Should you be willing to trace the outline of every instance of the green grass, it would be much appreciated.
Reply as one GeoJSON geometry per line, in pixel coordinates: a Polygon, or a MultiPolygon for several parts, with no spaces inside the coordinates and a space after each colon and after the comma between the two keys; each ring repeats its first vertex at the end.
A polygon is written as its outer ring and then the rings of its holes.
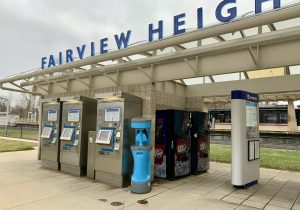
{"type": "MultiPolygon", "coordinates": [[[[22,131],[22,135],[21,137],[21,132],[20,128],[12,127],[11,126],[8,130],[8,137],[15,138],[19,138],[28,139],[37,140],[38,138],[38,130],[37,128],[29,129],[23,129],[22,131]]],[[[0,136],[5,136],[6,134],[6,129],[4,128],[0,128],[0,136]]]]}
{"type": "Polygon", "coordinates": [[[16,141],[4,140],[0,139],[0,153],[3,152],[21,151],[26,150],[31,150],[35,149],[33,147],[38,145],[36,144],[26,142],[16,141]]]}
{"type": "MultiPolygon", "coordinates": [[[[283,170],[300,171],[300,151],[294,150],[275,149],[269,148],[261,148],[260,153],[260,166],[262,167],[283,170]]],[[[230,163],[231,161],[231,146],[227,145],[211,144],[210,155],[211,161],[230,163]]]]}

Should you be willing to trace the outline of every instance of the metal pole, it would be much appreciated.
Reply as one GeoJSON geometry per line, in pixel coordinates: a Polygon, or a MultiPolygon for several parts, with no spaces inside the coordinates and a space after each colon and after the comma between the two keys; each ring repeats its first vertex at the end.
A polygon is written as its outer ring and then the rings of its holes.
{"type": "Polygon", "coordinates": [[[6,114],[6,135],[4,136],[8,137],[8,130],[9,116],[8,117],[9,113],[9,100],[7,99],[3,99],[7,101],[6,114]]]}
{"type": "Polygon", "coordinates": [[[8,117],[10,110],[9,99],[8,98],[0,97],[1,102],[2,101],[6,101],[7,105],[6,103],[6,128],[5,135],[7,138],[8,134],[8,129],[9,119],[9,115],[8,117]]]}
{"type": "Polygon", "coordinates": [[[23,124],[21,122],[21,140],[23,137],[23,124]]]}

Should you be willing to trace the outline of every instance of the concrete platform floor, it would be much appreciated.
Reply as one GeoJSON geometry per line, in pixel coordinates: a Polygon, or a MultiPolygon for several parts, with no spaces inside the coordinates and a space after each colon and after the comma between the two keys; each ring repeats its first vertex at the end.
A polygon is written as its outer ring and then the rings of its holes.
{"type": "Polygon", "coordinates": [[[95,182],[89,179],[82,177],[76,177],[58,172],[41,168],[39,161],[36,160],[37,155],[37,151],[21,151],[23,152],[0,153],[0,209],[24,210],[47,209],[68,209],[72,210],[105,209],[168,209],[172,210],[199,209],[203,209],[207,210],[214,209],[236,209],[240,210],[249,209],[300,209],[300,173],[265,169],[261,169],[261,177],[259,184],[248,189],[236,189],[230,185],[230,165],[218,163],[211,163],[211,170],[207,173],[188,177],[174,181],[160,180],[156,180],[153,184],[153,189],[151,193],[143,195],[138,195],[130,193],[129,189],[117,189],[104,184],[95,182]],[[149,204],[140,204],[136,201],[145,199],[147,200],[149,204]],[[112,202],[120,202],[121,206],[111,206],[112,202]]]}

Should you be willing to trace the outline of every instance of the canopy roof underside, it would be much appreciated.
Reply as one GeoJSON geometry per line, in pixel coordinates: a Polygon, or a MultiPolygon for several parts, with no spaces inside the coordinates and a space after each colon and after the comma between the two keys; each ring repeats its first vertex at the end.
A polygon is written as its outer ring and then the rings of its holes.
{"type": "MultiPolygon", "coordinates": [[[[201,30],[188,31],[185,35],[173,36],[158,41],[133,45],[128,48],[117,51],[113,51],[102,55],[98,55],[47,69],[39,69],[6,78],[0,80],[1,89],[41,95],[81,90],[89,90],[110,87],[126,86],[132,84],[157,83],[167,81],[174,81],[180,85],[189,86],[198,85],[199,89],[206,88],[209,83],[227,82],[253,80],[254,84],[257,79],[278,77],[283,78],[294,75],[300,74],[300,61],[299,57],[300,41],[300,3],[291,6],[258,15],[249,16],[224,24],[210,26],[201,30]]],[[[294,92],[300,91],[300,85],[298,90],[291,89],[287,92],[294,92]]],[[[265,92],[271,94],[272,88],[265,92]]],[[[281,94],[287,94],[285,89],[281,94]]]]}

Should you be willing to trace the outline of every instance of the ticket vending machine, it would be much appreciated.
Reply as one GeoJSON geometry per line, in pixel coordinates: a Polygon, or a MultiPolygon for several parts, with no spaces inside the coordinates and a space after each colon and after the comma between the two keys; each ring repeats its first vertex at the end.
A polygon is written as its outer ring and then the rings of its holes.
{"type": "Polygon", "coordinates": [[[42,124],[40,140],[41,150],[41,165],[44,167],[56,170],[60,170],[60,141],[59,141],[61,121],[61,104],[58,98],[52,98],[50,99],[42,99],[41,104],[42,102],[42,124]]]}
{"type": "Polygon", "coordinates": [[[95,98],[98,99],[96,135],[95,146],[95,179],[98,181],[103,182],[116,187],[126,187],[130,185],[130,181],[133,165],[133,161],[130,147],[135,141],[134,131],[130,125],[132,118],[141,117],[142,113],[142,99],[138,97],[121,92],[114,92],[112,93],[96,94],[95,98]]]}
{"type": "Polygon", "coordinates": [[[231,113],[232,123],[231,121],[232,129],[231,133],[232,139],[232,184],[237,187],[248,187],[252,185],[257,183],[260,176],[259,165],[260,151],[259,128],[259,113],[258,109],[259,96],[255,94],[244,91],[237,90],[231,92],[231,113]]]}
{"type": "Polygon", "coordinates": [[[95,129],[96,123],[96,108],[97,104],[96,100],[90,98],[79,96],[73,97],[64,97],[60,99],[63,103],[62,120],[62,129],[60,137],[61,143],[60,157],[61,159],[61,171],[78,176],[86,175],[87,163],[87,157],[88,135],[88,131],[95,129]]]}

